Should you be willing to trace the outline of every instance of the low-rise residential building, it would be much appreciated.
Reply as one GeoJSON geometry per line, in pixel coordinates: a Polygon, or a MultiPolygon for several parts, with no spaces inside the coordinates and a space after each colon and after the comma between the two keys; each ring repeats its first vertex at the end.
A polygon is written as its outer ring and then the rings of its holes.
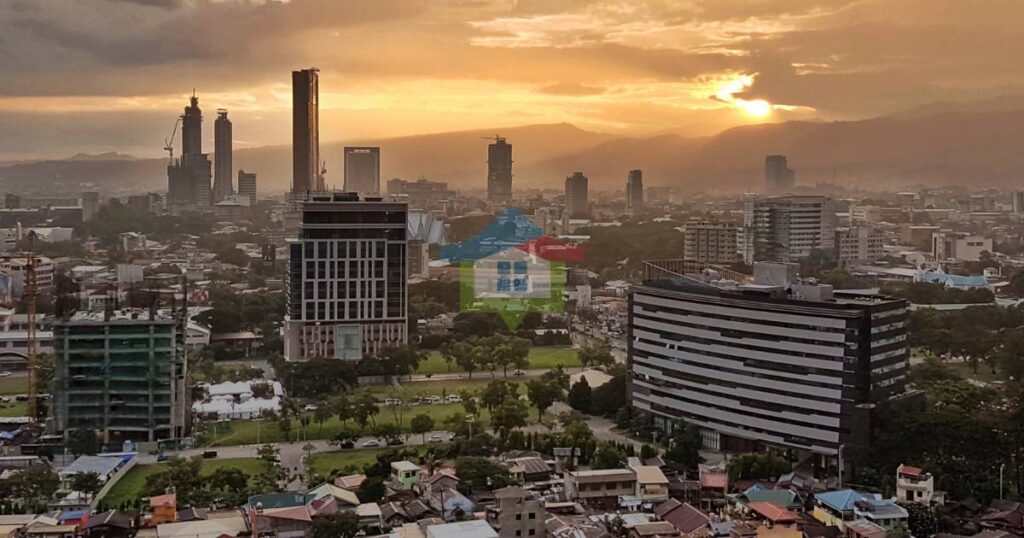
{"type": "Polygon", "coordinates": [[[928,505],[936,504],[940,505],[944,504],[945,492],[934,490],[934,477],[930,474],[917,467],[902,464],[897,468],[896,497],[899,501],[928,505]]]}
{"type": "Polygon", "coordinates": [[[391,463],[391,481],[396,486],[405,489],[411,489],[414,485],[418,483],[422,476],[423,472],[419,466],[409,461],[401,460],[403,461],[396,461],[391,463]]]}
{"type": "Polygon", "coordinates": [[[635,472],[631,469],[604,469],[600,470],[577,471],[567,473],[565,479],[565,490],[567,499],[598,507],[611,509],[617,507],[620,496],[631,495],[635,494],[637,480],[635,472]]]}
{"type": "Polygon", "coordinates": [[[858,520],[867,520],[887,530],[892,530],[908,519],[908,512],[893,501],[884,499],[878,494],[864,493],[849,489],[844,489],[815,494],[814,501],[813,517],[822,523],[844,529],[847,523],[858,520]]]}
{"type": "Polygon", "coordinates": [[[494,491],[495,505],[486,510],[486,521],[498,532],[499,538],[528,538],[533,537],[540,538],[545,535],[545,523],[547,519],[547,513],[542,500],[536,498],[520,486],[511,486],[494,491]]]}

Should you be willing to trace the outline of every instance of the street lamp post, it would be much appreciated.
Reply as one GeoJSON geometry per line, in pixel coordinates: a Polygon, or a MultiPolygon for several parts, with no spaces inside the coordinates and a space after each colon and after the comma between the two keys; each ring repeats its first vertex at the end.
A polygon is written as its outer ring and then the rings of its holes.
{"type": "Polygon", "coordinates": [[[1005,463],[1001,463],[999,470],[999,497],[1001,502],[1004,499],[1003,484],[1004,477],[1005,463]]]}

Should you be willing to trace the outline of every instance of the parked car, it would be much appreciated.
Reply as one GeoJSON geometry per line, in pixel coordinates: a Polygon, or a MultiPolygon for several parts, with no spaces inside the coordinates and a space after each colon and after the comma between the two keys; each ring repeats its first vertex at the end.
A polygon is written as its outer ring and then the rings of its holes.
{"type": "Polygon", "coordinates": [[[440,434],[434,434],[427,438],[427,443],[432,444],[440,443],[444,442],[444,437],[440,434]]]}
{"type": "Polygon", "coordinates": [[[516,369],[513,373],[514,376],[522,376],[526,375],[526,372],[525,371],[520,369],[516,369]]]}
{"type": "Polygon", "coordinates": [[[405,444],[403,440],[398,438],[393,438],[388,440],[386,444],[389,446],[394,446],[403,445],[405,444]]]}
{"type": "Polygon", "coordinates": [[[318,406],[313,404],[308,404],[304,407],[304,411],[314,411],[318,409],[318,406]]]}
{"type": "Polygon", "coordinates": [[[424,401],[429,404],[439,404],[443,402],[442,398],[439,396],[433,395],[435,396],[430,396],[425,398],[424,401]]]}
{"type": "Polygon", "coordinates": [[[460,403],[463,401],[461,396],[458,394],[449,394],[446,399],[447,402],[452,403],[460,403]]]}
{"type": "Polygon", "coordinates": [[[202,458],[205,459],[212,459],[217,457],[218,456],[218,452],[213,450],[207,450],[202,453],[202,458]]]}
{"type": "Polygon", "coordinates": [[[395,406],[400,405],[402,404],[402,400],[397,398],[386,398],[384,401],[384,405],[387,406],[395,406]]]}
{"type": "Polygon", "coordinates": [[[159,454],[156,460],[159,464],[159,462],[165,462],[170,460],[173,459],[173,456],[165,454],[159,454]]]}
{"type": "Polygon", "coordinates": [[[380,447],[381,445],[379,441],[374,439],[372,439],[365,442],[360,446],[363,448],[373,448],[380,447]]]}
{"type": "Polygon", "coordinates": [[[0,371],[0,377],[8,377],[12,375],[12,372],[10,371],[0,371]]]}

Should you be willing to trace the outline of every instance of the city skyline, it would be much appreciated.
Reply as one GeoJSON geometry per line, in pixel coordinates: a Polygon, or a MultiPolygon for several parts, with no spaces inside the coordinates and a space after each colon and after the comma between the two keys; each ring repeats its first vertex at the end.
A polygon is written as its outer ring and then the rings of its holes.
{"type": "Polygon", "coordinates": [[[286,72],[304,64],[323,68],[323,141],[350,140],[535,123],[569,122],[590,130],[613,133],[708,135],[732,126],[800,119],[861,119],[942,101],[956,102],[1022,94],[1015,53],[1022,39],[1011,23],[1020,5],[874,1],[771,2],[752,6],[742,2],[703,2],[667,7],[657,2],[437,3],[392,0],[355,10],[331,9],[321,1],[265,2],[124,2],[89,0],[68,5],[57,2],[13,2],[0,8],[0,17],[14,22],[2,40],[11,53],[0,60],[5,75],[0,87],[0,160],[113,150],[145,157],[157,154],[167,127],[166,114],[195,86],[213,107],[230,109],[238,122],[237,148],[287,143],[290,102],[286,72]],[[175,29],[187,26],[201,30],[228,19],[234,23],[202,40],[187,39],[175,29]],[[380,42],[379,35],[404,35],[403,39],[380,42]],[[457,60],[440,64],[425,60],[442,56],[457,60]],[[38,148],[56,132],[62,132],[52,145],[38,148]],[[58,81],[74,77],[73,91],[58,81]]]}

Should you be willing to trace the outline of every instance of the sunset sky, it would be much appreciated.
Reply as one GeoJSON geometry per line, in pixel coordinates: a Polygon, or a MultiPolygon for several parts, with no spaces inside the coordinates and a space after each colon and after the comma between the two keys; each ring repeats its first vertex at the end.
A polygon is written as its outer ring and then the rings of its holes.
{"type": "Polygon", "coordinates": [[[967,101],[1024,93],[1024,31],[1019,29],[1024,3],[1017,0],[646,0],[624,1],[533,0],[0,0],[0,160],[67,156],[77,152],[117,151],[155,157],[194,86],[208,118],[205,145],[211,146],[214,109],[229,108],[238,148],[290,142],[290,70],[312,66],[321,68],[321,137],[327,141],[566,121],[588,130],[640,136],[667,132],[706,136],[736,125],[797,119],[855,119],[881,115],[939,101],[967,101]]]}

